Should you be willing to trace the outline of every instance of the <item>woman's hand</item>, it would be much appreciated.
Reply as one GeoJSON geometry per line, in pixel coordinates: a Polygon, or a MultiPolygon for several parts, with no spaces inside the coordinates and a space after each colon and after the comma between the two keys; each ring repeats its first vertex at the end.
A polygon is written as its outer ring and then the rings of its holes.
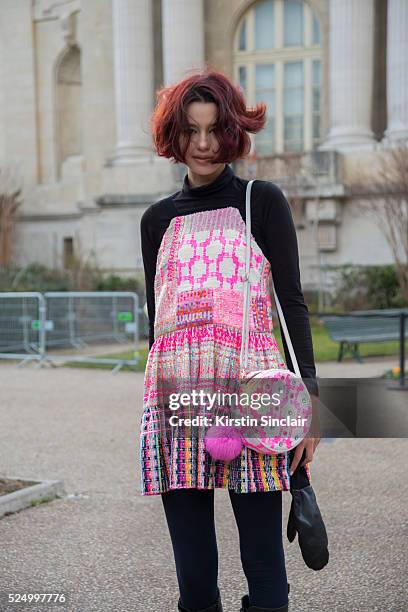
{"type": "Polygon", "coordinates": [[[302,442],[297,445],[290,467],[290,474],[292,476],[302,457],[304,449],[306,449],[306,453],[305,458],[301,465],[302,466],[312,461],[315,450],[320,441],[320,423],[318,407],[318,400],[317,396],[311,395],[312,405],[312,419],[310,428],[306,436],[302,442]]]}

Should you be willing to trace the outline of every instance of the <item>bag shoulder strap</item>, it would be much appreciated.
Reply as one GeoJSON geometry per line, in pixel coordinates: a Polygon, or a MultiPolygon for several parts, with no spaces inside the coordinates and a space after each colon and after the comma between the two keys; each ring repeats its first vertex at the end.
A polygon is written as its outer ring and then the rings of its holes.
{"type": "MultiPolygon", "coordinates": [[[[251,211],[250,207],[251,197],[251,190],[254,180],[250,180],[247,185],[246,192],[246,242],[245,263],[244,286],[244,296],[243,319],[240,360],[241,370],[245,372],[247,367],[249,336],[249,316],[250,294],[250,269],[251,247],[251,211]]],[[[297,376],[301,377],[300,371],[287,327],[283,312],[276,292],[272,275],[272,284],[275,300],[280,322],[294,369],[297,376]]]]}

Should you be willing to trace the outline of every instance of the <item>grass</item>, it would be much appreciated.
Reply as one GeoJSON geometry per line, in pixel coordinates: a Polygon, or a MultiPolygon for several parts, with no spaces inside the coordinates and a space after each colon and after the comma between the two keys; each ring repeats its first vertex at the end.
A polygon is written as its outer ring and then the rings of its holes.
{"type": "MultiPolygon", "coordinates": [[[[339,343],[332,341],[325,327],[312,322],[311,325],[315,362],[336,361],[339,349],[339,343]]],[[[359,345],[359,351],[362,358],[366,357],[395,355],[399,355],[399,341],[387,341],[385,342],[367,343],[359,345]]],[[[275,328],[275,335],[281,350],[283,350],[281,342],[280,330],[275,328]]],[[[342,361],[348,361],[353,360],[348,353],[342,361]]]]}
{"type": "MultiPolygon", "coordinates": [[[[339,348],[339,344],[331,340],[324,326],[319,325],[312,321],[311,324],[314,352],[316,362],[335,361],[337,358],[339,348]]],[[[359,350],[362,357],[398,355],[399,351],[399,341],[387,341],[387,342],[360,344],[359,350]]],[[[148,354],[148,347],[142,347],[139,352],[140,358],[138,366],[123,366],[120,371],[140,372],[144,372],[146,365],[148,354]]],[[[66,362],[67,367],[80,367],[112,370],[114,366],[106,364],[98,364],[74,362],[66,362]]],[[[108,355],[99,355],[100,358],[128,359],[133,359],[134,355],[133,351],[127,351],[108,355]]],[[[278,342],[282,355],[283,351],[279,326],[275,330],[275,336],[278,342]]],[[[350,361],[351,357],[348,354],[342,361],[350,361]]]]}
{"type": "Polygon", "coordinates": [[[54,500],[50,497],[45,497],[37,500],[33,500],[30,502],[30,506],[33,507],[39,506],[39,505],[47,503],[54,500]]]}

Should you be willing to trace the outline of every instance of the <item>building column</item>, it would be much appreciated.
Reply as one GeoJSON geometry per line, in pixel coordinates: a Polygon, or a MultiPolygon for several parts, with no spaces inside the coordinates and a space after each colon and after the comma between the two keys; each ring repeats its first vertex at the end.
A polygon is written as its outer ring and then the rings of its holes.
{"type": "Polygon", "coordinates": [[[149,127],[149,117],[152,110],[153,86],[153,50],[151,0],[113,0],[113,29],[116,118],[116,149],[113,161],[117,164],[133,163],[152,155],[151,139],[149,127]]]}
{"type": "Polygon", "coordinates": [[[330,80],[330,129],[325,143],[318,148],[322,150],[341,150],[359,148],[372,148],[375,141],[371,126],[374,38],[374,0],[330,0],[330,26],[329,30],[330,64],[329,70],[330,80]]]}
{"type": "Polygon", "coordinates": [[[163,48],[163,70],[164,84],[168,85],[176,82],[188,76],[192,71],[203,68],[204,62],[204,13],[202,0],[162,0],[163,48]]]}
{"type": "Polygon", "coordinates": [[[384,143],[390,143],[408,139],[408,5],[407,0],[388,0],[387,29],[387,129],[384,135],[384,143]]]}
{"type": "MultiPolygon", "coordinates": [[[[24,170],[23,200],[33,195],[33,188],[38,182],[38,123],[36,94],[34,29],[32,19],[32,3],[28,0],[16,3],[11,0],[5,0],[0,3],[0,38],[1,83],[2,91],[0,96],[1,112],[0,118],[1,128],[2,149],[0,155],[2,165],[14,167],[24,170]]],[[[23,207],[26,208],[28,202],[24,201],[23,207]]]]}

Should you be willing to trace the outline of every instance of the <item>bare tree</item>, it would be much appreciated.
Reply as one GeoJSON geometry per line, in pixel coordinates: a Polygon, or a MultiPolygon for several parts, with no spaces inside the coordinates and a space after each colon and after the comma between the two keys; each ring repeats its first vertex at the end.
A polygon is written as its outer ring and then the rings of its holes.
{"type": "Polygon", "coordinates": [[[77,239],[76,248],[76,253],[72,255],[69,262],[69,266],[65,270],[71,280],[75,290],[91,290],[94,282],[97,276],[101,277],[101,271],[98,265],[95,251],[93,249],[86,253],[83,251],[81,243],[77,239]]]}
{"type": "MultiPolygon", "coordinates": [[[[375,171],[375,178],[370,181],[369,199],[360,205],[360,209],[372,217],[385,237],[391,250],[396,268],[396,272],[403,296],[408,302],[408,146],[398,146],[378,152],[378,166],[375,171]]],[[[351,188],[352,194],[367,193],[367,188],[364,189],[361,185],[355,185],[351,188]]]]}
{"type": "Polygon", "coordinates": [[[20,199],[21,193],[21,189],[15,186],[15,181],[10,172],[5,171],[0,169],[0,266],[10,265],[12,259],[15,233],[15,229],[16,213],[18,208],[22,203],[20,199]]]}

